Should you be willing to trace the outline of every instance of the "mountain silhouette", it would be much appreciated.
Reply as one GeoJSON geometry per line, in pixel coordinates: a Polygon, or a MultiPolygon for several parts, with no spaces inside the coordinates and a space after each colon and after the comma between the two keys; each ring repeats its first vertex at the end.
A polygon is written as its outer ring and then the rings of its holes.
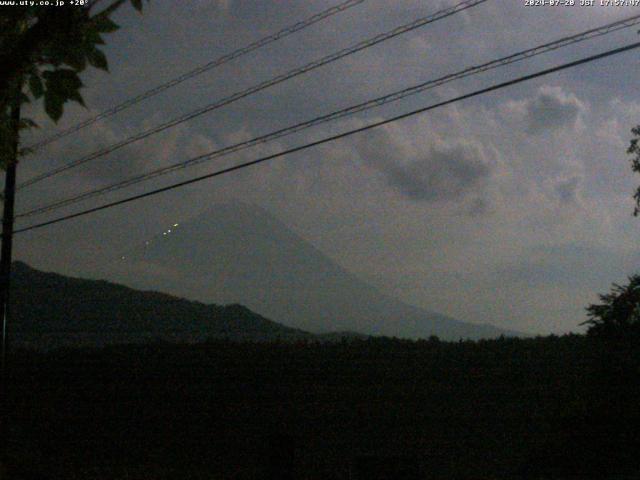
{"type": "Polygon", "coordinates": [[[280,325],[261,316],[240,305],[209,305],[153,291],[140,291],[106,281],[87,280],[39,271],[21,262],[14,262],[12,274],[10,338],[18,344],[42,348],[65,346],[98,346],[116,343],[138,343],[159,340],[185,342],[203,341],[207,339],[227,339],[237,341],[262,341],[310,339],[318,337],[303,331],[280,325]]]}
{"type": "Polygon", "coordinates": [[[142,273],[136,276],[135,287],[152,287],[208,302],[241,304],[281,324],[311,332],[351,331],[371,335],[381,335],[405,338],[426,338],[434,334],[447,340],[488,338],[517,334],[490,325],[465,322],[407,304],[383,293],[345,270],[266,211],[256,206],[236,202],[217,204],[191,220],[178,224],[135,247],[120,260],[124,270],[136,264],[142,273]]]}

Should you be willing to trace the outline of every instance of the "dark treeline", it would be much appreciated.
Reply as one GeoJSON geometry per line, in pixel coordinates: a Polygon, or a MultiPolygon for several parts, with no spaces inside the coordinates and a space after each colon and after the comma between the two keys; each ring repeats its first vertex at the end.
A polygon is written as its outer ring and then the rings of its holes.
{"type": "Polygon", "coordinates": [[[10,441],[9,478],[95,478],[99,479],[194,478],[228,479],[291,478],[295,479],[414,478],[619,478],[637,473],[637,447],[640,353],[637,341],[620,339],[608,342],[595,338],[573,335],[522,339],[507,338],[474,342],[407,341],[382,338],[336,343],[245,343],[211,342],[195,345],[112,346],[101,349],[63,349],[45,353],[18,351],[10,358],[10,441]]]}

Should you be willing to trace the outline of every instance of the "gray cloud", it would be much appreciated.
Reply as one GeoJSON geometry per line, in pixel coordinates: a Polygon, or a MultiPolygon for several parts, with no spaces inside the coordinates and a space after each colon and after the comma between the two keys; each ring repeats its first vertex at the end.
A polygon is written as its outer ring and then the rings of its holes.
{"type": "Polygon", "coordinates": [[[482,197],[478,197],[473,199],[467,207],[466,212],[467,215],[473,217],[485,215],[491,211],[491,205],[488,199],[482,197]]]}
{"type": "Polygon", "coordinates": [[[575,176],[566,180],[560,181],[555,187],[556,192],[561,203],[566,204],[574,203],[577,201],[578,189],[580,182],[580,178],[575,176]]]}
{"type": "Polygon", "coordinates": [[[491,172],[489,165],[475,152],[460,146],[443,149],[433,148],[426,157],[402,165],[398,164],[389,164],[386,172],[390,184],[396,187],[412,200],[423,201],[448,200],[457,198],[462,196],[472,189],[484,178],[488,177],[491,172]]]}
{"type": "Polygon", "coordinates": [[[576,96],[571,94],[566,94],[561,88],[551,87],[542,87],[536,98],[526,102],[525,107],[525,121],[529,132],[535,135],[542,133],[546,130],[573,125],[577,119],[580,112],[584,110],[584,106],[576,96]]]}
{"type": "Polygon", "coordinates": [[[470,192],[481,189],[485,180],[492,175],[493,167],[480,147],[472,143],[460,142],[445,142],[436,137],[435,141],[424,144],[416,144],[416,140],[407,137],[405,133],[398,129],[387,129],[366,140],[357,141],[356,148],[363,161],[383,174],[388,184],[412,201],[429,202],[460,199],[470,192]]]}
{"type": "Polygon", "coordinates": [[[640,265],[640,255],[637,251],[621,253],[608,248],[598,247],[593,247],[583,244],[572,243],[563,245],[544,245],[533,247],[519,262],[500,268],[496,271],[496,276],[509,281],[522,283],[532,286],[550,285],[560,287],[580,287],[591,290],[602,291],[606,289],[610,283],[624,281],[626,276],[640,265]]]}

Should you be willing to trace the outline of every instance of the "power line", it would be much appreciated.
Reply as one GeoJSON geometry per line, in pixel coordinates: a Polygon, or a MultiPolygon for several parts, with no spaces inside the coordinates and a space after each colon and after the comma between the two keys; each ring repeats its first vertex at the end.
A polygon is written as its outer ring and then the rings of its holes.
{"type": "Polygon", "coordinates": [[[219,176],[252,166],[277,158],[281,157],[369,130],[444,106],[547,75],[635,49],[640,48],[640,42],[635,43],[537,72],[488,87],[441,102],[434,104],[361,127],[331,136],[277,153],[266,156],[184,181],[112,202],[19,229],[14,231],[14,234],[21,233],[93,213],[148,197],[171,190],[179,188],[211,178],[219,176]]]}
{"type": "Polygon", "coordinates": [[[466,0],[456,5],[439,11],[428,16],[400,26],[390,31],[380,34],[339,51],[277,76],[205,106],[135,135],[57,168],[34,177],[18,185],[17,189],[23,188],[108,154],[125,146],[148,137],[244,98],[278,84],[323,66],[400,35],[453,15],[487,1],[488,0],[466,0]]]}
{"type": "Polygon", "coordinates": [[[180,162],[131,177],[122,181],[48,204],[18,214],[15,218],[22,218],[47,212],[104,194],[111,192],[185,168],[189,167],[283,137],[315,126],[342,118],[405,98],[459,79],[504,66],[564,47],[601,36],[640,24],[640,14],[622,20],[594,28],[516,53],[431,80],[352,106],[284,128],[180,162]]]}
{"type": "MultiPolygon", "coordinates": [[[[81,122],[33,144],[26,148],[34,151],[82,129],[100,120],[114,115],[140,102],[156,95],[181,83],[270,44],[311,26],[338,13],[342,12],[364,2],[366,0],[348,0],[335,6],[318,13],[306,19],[286,27],[277,32],[262,38],[252,43],[191,70],[166,82],[144,92],[81,122]]],[[[94,0],[94,4],[100,0],[94,0]]],[[[87,8],[92,8],[92,4],[87,8]]]]}

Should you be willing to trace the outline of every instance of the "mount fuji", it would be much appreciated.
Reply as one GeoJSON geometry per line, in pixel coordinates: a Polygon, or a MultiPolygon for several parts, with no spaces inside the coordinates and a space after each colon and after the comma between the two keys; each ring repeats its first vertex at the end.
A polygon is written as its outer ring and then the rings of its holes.
{"type": "Polygon", "coordinates": [[[316,333],[343,331],[408,338],[424,338],[434,335],[447,340],[488,338],[519,334],[489,325],[466,322],[407,304],[382,292],[348,272],[265,210],[253,205],[233,202],[217,204],[189,221],[176,224],[167,230],[127,252],[119,261],[124,269],[135,269],[135,280],[128,283],[133,287],[159,290],[209,303],[243,305],[265,317],[287,326],[316,333]]]}

